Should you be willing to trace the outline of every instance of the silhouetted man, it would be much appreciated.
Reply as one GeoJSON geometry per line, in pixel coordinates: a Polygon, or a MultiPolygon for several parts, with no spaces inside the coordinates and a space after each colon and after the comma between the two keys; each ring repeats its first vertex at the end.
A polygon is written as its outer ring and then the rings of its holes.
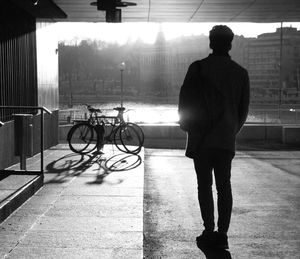
{"type": "Polygon", "coordinates": [[[190,65],[180,91],[179,102],[180,127],[188,133],[186,155],[194,160],[194,165],[197,177],[198,189],[198,196],[202,218],[204,223],[204,231],[196,239],[198,247],[205,246],[227,249],[229,248],[227,234],[229,227],[232,209],[231,172],[231,163],[235,153],[235,144],[236,136],[246,121],[249,103],[249,80],[247,71],[232,60],[228,53],[230,49],[234,35],[230,28],[222,25],[213,27],[209,34],[210,48],[214,51],[209,56],[190,65]],[[217,194],[218,215],[217,230],[215,232],[214,207],[212,189],[213,178],[212,171],[214,172],[217,194]]]}

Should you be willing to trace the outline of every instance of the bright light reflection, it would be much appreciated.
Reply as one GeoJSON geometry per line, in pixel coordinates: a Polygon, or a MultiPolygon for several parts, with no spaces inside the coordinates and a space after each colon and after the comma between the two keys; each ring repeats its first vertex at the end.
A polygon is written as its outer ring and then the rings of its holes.
{"type": "Polygon", "coordinates": [[[137,109],[139,110],[134,110],[130,111],[130,114],[129,114],[127,119],[130,121],[141,123],[153,124],[157,123],[170,124],[177,123],[179,119],[179,117],[176,109],[137,109]]]}
{"type": "MultiPolygon", "coordinates": [[[[57,23],[57,30],[60,41],[64,41],[75,44],[84,39],[91,40],[101,40],[122,45],[130,42],[134,42],[140,40],[146,43],[151,44],[155,42],[159,30],[163,30],[166,40],[177,38],[182,36],[197,35],[208,35],[209,32],[214,25],[221,24],[228,25],[236,35],[242,35],[245,37],[256,37],[263,33],[274,32],[280,27],[280,23],[141,23],[137,22],[135,23],[123,23],[119,24],[109,23],[57,23]]],[[[300,23],[287,23],[287,22],[282,24],[285,28],[291,26],[300,29],[300,23]]]]}
{"type": "MultiPolygon", "coordinates": [[[[213,26],[220,24],[226,25],[230,27],[236,35],[242,35],[245,37],[256,37],[261,34],[269,32],[275,32],[277,27],[278,28],[281,26],[280,23],[251,23],[247,22],[241,23],[222,23],[217,23],[162,23],[163,30],[166,38],[168,40],[182,36],[196,35],[200,35],[202,34],[208,36],[210,31],[213,26]]],[[[283,23],[283,27],[287,27],[291,26],[300,29],[300,23],[283,23]]]]}
{"type": "Polygon", "coordinates": [[[59,37],[61,41],[65,41],[73,43],[79,42],[83,39],[87,39],[94,40],[92,39],[102,40],[107,42],[116,43],[123,45],[129,42],[134,42],[138,40],[142,40],[143,42],[151,44],[155,42],[159,28],[159,24],[155,23],[124,23],[120,24],[106,23],[58,23],[58,31],[59,37]]]}

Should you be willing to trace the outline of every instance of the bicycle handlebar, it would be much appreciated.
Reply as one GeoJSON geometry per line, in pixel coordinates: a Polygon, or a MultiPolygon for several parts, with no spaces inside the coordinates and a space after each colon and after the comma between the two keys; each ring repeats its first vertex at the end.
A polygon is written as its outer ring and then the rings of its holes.
{"type": "Polygon", "coordinates": [[[87,108],[89,111],[89,112],[94,113],[98,113],[96,112],[102,113],[101,109],[98,108],[98,109],[91,106],[92,105],[84,104],[87,108]]]}
{"type": "MultiPolygon", "coordinates": [[[[87,108],[89,111],[89,112],[94,113],[98,113],[96,112],[102,113],[102,110],[98,108],[99,109],[92,107],[92,106],[88,104],[84,104],[87,108]]],[[[126,108],[124,107],[114,107],[113,110],[115,110],[119,112],[120,113],[124,113],[124,112],[126,108]]]]}
{"type": "Polygon", "coordinates": [[[115,110],[119,112],[122,112],[126,109],[123,107],[116,107],[112,109],[115,110]]]}

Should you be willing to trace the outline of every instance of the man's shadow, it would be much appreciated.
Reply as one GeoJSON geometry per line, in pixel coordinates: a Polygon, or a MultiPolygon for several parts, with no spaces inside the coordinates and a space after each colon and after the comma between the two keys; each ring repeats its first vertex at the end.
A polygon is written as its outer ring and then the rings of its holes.
{"type": "Polygon", "coordinates": [[[207,259],[232,259],[231,255],[229,251],[224,249],[218,249],[203,247],[199,247],[198,245],[198,247],[204,254],[207,259]]]}

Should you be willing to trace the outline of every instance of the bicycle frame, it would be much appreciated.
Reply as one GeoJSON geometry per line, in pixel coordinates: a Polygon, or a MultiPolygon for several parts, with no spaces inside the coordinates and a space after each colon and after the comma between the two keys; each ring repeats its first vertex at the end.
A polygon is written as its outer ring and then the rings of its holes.
{"type": "Polygon", "coordinates": [[[94,111],[90,111],[90,115],[88,121],[95,129],[100,137],[101,137],[101,133],[99,127],[100,126],[104,126],[103,139],[100,141],[104,143],[99,143],[100,146],[106,143],[112,143],[113,141],[113,137],[116,131],[125,123],[123,115],[124,114],[124,110],[122,109],[120,110],[116,108],[118,112],[119,113],[115,116],[98,115],[98,113],[94,111]],[[108,131],[107,130],[110,126],[111,128],[108,134],[104,134],[108,131]],[[112,119],[112,122],[108,121],[112,119]]]}
{"type": "Polygon", "coordinates": [[[121,124],[125,122],[123,114],[124,114],[124,109],[122,108],[115,108],[113,109],[118,111],[118,114],[115,116],[111,116],[101,115],[99,116],[97,112],[89,110],[90,114],[88,121],[93,125],[96,124],[100,125],[100,124],[104,123],[105,125],[107,124],[112,125],[121,124]],[[114,123],[106,121],[109,119],[113,120],[113,122],[114,123]]]}

